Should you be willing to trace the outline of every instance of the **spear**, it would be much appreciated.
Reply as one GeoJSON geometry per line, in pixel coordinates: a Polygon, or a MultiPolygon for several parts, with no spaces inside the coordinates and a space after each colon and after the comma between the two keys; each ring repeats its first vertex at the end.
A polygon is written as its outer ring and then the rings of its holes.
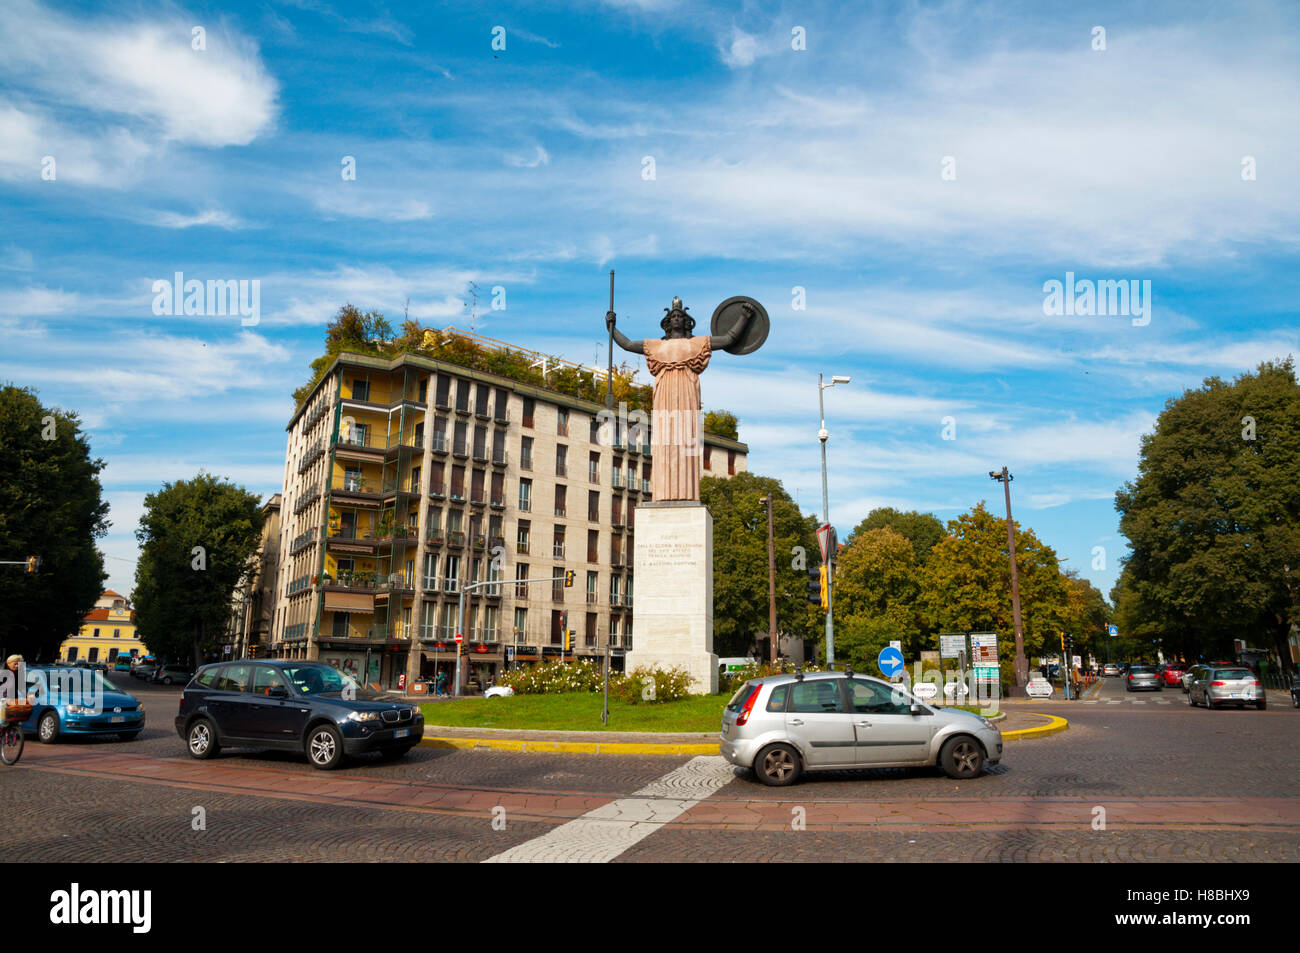
{"type": "MultiPolygon", "coordinates": [[[[613,330],[612,325],[609,330],[607,393],[605,400],[606,407],[612,409],[614,405],[614,397],[612,391],[612,381],[613,377],[612,368],[613,330]]],[[[610,288],[609,311],[613,314],[614,308],[614,270],[610,270],[610,288]]]]}

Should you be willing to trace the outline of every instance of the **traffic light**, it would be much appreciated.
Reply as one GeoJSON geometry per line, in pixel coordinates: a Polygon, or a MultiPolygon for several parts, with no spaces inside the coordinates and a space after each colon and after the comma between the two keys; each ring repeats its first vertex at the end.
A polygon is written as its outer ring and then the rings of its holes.
{"type": "Polygon", "coordinates": [[[27,558],[26,565],[26,573],[36,573],[39,569],[41,558],[37,555],[32,555],[27,558]]]}
{"type": "Polygon", "coordinates": [[[564,648],[566,652],[574,650],[575,630],[564,630],[564,648]]]}
{"type": "Polygon", "coordinates": [[[807,576],[806,585],[806,600],[809,604],[818,605],[821,601],[821,595],[820,572],[818,567],[809,567],[806,571],[807,576]]]}
{"type": "Polygon", "coordinates": [[[574,583],[575,571],[569,570],[564,572],[564,588],[571,588],[574,583]]]}
{"type": "Polygon", "coordinates": [[[824,563],[820,568],[819,588],[820,606],[823,611],[829,610],[828,579],[829,567],[824,563]]]}

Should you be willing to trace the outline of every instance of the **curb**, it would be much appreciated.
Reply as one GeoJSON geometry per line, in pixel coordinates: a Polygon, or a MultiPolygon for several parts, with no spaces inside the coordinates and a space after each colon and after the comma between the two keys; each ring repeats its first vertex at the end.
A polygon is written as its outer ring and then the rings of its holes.
{"type": "Polygon", "coordinates": [[[532,741],[505,739],[432,737],[427,736],[418,743],[423,746],[451,749],[475,749],[480,748],[525,753],[566,753],[634,755],[672,755],[687,756],[720,754],[719,744],[603,742],[578,742],[532,741]]]}
{"type": "MultiPolygon", "coordinates": [[[[716,743],[593,742],[534,741],[530,740],[445,737],[426,736],[418,743],[422,746],[445,749],[486,749],[522,753],[562,753],[608,755],[694,756],[720,754],[720,745],[716,743]]],[[[1050,719],[1048,725],[1002,732],[1003,740],[1021,740],[1042,737],[1064,731],[1069,727],[1068,720],[1057,716],[1039,715],[1050,719]]]]}
{"type": "Polygon", "coordinates": [[[1065,731],[1070,727],[1068,721],[1063,717],[1038,713],[1025,713],[1033,714],[1051,719],[1047,725],[1032,728],[1007,731],[1002,732],[1003,740],[1024,740],[1043,737],[1065,731]]]}

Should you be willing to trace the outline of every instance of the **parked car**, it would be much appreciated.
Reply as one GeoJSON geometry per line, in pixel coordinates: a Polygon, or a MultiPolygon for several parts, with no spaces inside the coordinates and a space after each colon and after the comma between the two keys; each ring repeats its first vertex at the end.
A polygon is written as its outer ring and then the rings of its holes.
{"type": "Polygon", "coordinates": [[[194,759],[213,758],[223,746],[283,749],[303,752],[314,767],[327,770],[337,767],[345,756],[378,750],[386,759],[404,756],[423,737],[424,719],[419,708],[360,687],[351,677],[323,663],[286,660],[242,661],[204,665],[183,691],[174,726],[194,759]]]}
{"type": "Polygon", "coordinates": [[[508,686],[496,686],[488,688],[484,694],[486,698],[505,697],[513,696],[515,692],[513,688],[508,686]]]}
{"type": "Polygon", "coordinates": [[[1120,666],[1116,663],[1106,663],[1103,668],[1103,675],[1109,677],[1117,677],[1120,673],[1120,666]]]}
{"type": "Polygon", "coordinates": [[[1186,671],[1184,666],[1170,664],[1165,666],[1160,673],[1163,686],[1172,687],[1182,687],[1182,678],[1186,671]]]}
{"type": "Polygon", "coordinates": [[[194,674],[187,666],[172,664],[166,664],[157,668],[151,677],[150,681],[167,685],[188,683],[194,674]]]}
{"type": "Polygon", "coordinates": [[[1258,677],[1245,666],[1217,667],[1203,666],[1189,686],[1188,705],[1194,707],[1202,703],[1209,709],[1230,704],[1240,707],[1252,705],[1262,711],[1267,707],[1264,687],[1258,677]]]}
{"type": "Polygon", "coordinates": [[[906,766],[938,766],[951,777],[965,779],[979,776],[985,763],[997,763],[1002,755],[1002,734],[986,719],[961,709],[932,707],[895,685],[866,676],[827,672],[770,676],[747,681],[737,691],[723,713],[720,736],[722,754],[730,763],[751,769],[762,783],[777,786],[792,784],[804,771],[859,769],[906,766]]]}
{"type": "Polygon", "coordinates": [[[130,674],[134,677],[146,681],[150,680],[159,667],[156,662],[141,662],[131,669],[130,674]]]}
{"type": "Polygon", "coordinates": [[[1126,691],[1153,690],[1162,691],[1162,683],[1153,665],[1130,665],[1126,678],[1126,691]]]}
{"type": "Polygon", "coordinates": [[[65,736],[114,734],[127,741],[134,740],[145,725],[144,706],[133,696],[123,691],[97,670],[58,666],[36,666],[28,669],[28,689],[35,697],[31,715],[20,725],[25,733],[34,733],[40,742],[50,744],[65,736]]]}
{"type": "Polygon", "coordinates": [[[1292,676],[1290,691],[1292,702],[1294,708],[1300,708],[1300,674],[1292,676]]]}

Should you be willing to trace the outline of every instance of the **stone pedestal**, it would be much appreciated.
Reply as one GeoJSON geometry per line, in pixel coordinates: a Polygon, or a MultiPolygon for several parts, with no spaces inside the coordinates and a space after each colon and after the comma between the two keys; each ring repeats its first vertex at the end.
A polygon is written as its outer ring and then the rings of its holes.
{"type": "Polygon", "coordinates": [[[713,651],[713,583],[712,518],[706,506],[698,502],[646,502],[636,508],[634,565],[636,581],[632,647],[626,659],[626,671],[639,667],[683,668],[691,674],[694,692],[716,693],[718,685],[718,660],[713,651]]]}

